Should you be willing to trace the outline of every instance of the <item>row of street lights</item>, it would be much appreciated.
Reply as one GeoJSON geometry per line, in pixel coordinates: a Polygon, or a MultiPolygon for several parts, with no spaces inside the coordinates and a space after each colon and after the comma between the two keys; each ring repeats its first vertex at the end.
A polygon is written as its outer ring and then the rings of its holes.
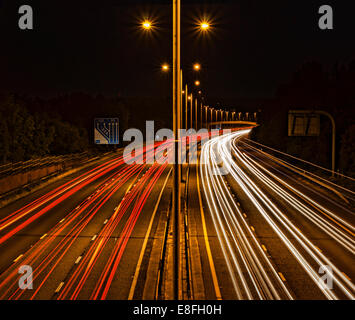
{"type": "MultiPolygon", "coordinates": [[[[187,82],[185,85],[185,89],[183,91],[183,71],[181,70],[181,101],[180,113],[181,117],[180,122],[180,127],[183,127],[183,122],[185,125],[185,129],[187,130],[189,129],[188,124],[188,102],[190,102],[190,127],[193,128],[193,121],[192,123],[193,115],[193,102],[195,102],[195,129],[197,130],[198,125],[197,124],[197,113],[198,97],[201,96],[202,92],[203,91],[199,90],[197,96],[194,101],[193,93],[189,94],[189,90],[187,82]],[[185,96],[185,112],[183,113],[183,100],[182,96],[185,96]],[[183,120],[183,114],[185,113],[185,122],[183,120]]],[[[193,70],[198,73],[201,69],[201,66],[198,62],[193,65],[193,70]]],[[[161,68],[163,72],[167,72],[171,69],[167,63],[164,63],[161,68]]],[[[197,89],[201,84],[200,80],[195,80],[194,84],[197,89]]],[[[201,101],[201,120],[202,118],[202,110],[203,106],[201,101]]],[[[202,119],[201,121],[201,128],[202,126],[202,119]]]]}

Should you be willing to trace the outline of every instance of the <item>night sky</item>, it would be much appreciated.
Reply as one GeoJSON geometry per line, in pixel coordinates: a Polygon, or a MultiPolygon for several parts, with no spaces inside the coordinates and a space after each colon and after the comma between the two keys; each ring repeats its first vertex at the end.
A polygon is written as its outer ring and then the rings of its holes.
{"type": "MultiPolygon", "coordinates": [[[[169,76],[161,73],[160,67],[163,62],[172,63],[171,34],[171,1],[76,1],[55,0],[37,1],[1,0],[0,5],[0,83],[1,89],[34,95],[49,96],[67,92],[80,91],[96,94],[131,96],[158,96],[170,93],[169,76]],[[18,27],[18,7],[23,4],[32,4],[34,11],[34,31],[21,31],[18,27]],[[156,23],[156,28],[150,37],[139,29],[139,22],[145,17],[152,17],[156,23]]],[[[346,63],[355,58],[355,6],[349,1],[300,1],[296,0],[268,1],[241,0],[229,1],[194,1],[182,0],[182,62],[185,75],[189,80],[193,79],[192,64],[198,60],[204,68],[201,75],[202,89],[210,100],[230,101],[242,97],[272,97],[279,85],[287,81],[302,64],[309,61],[318,61],[330,69],[336,62],[346,63]],[[323,4],[333,5],[335,30],[321,31],[318,27],[318,7],[323,4]],[[207,36],[202,36],[194,31],[194,20],[205,16],[211,17],[213,32],[207,36]]]]}

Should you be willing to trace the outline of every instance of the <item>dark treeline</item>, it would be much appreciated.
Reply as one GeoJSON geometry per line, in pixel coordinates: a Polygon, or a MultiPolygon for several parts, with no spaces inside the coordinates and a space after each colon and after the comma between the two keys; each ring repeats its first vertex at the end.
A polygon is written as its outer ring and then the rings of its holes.
{"type": "Polygon", "coordinates": [[[155,120],[155,125],[157,129],[168,126],[170,122],[168,108],[165,107],[170,104],[169,98],[156,99],[152,98],[136,98],[106,97],[102,95],[95,96],[80,92],[76,92],[47,99],[23,95],[4,93],[0,95],[0,163],[14,162],[27,160],[48,155],[62,155],[87,151],[95,152],[112,150],[117,146],[94,145],[93,131],[94,127],[94,119],[98,117],[119,117],[120,142],[121,146],[124,131],[130,127],[136,127],[145,132],[145,120],[155,120]]]}
{"type": "Polygon", "coordinates": [[[352,176],[355,176],[355,125],[354,121],[355,99],[355,60],[346,65],[335,65],[332,70],[325,70],[320,63],[312,62],[304,64],[294,75],[290,81],[279,88],[276,94],[276,98],[261,107],[260,121],[261,126],[254,131],[253,138],[260,142],[312,162],[329,168],[331,159],[331,122],[325,117],[321,116],[321,132],[319,137],[288,137],[288,111],[293,109],[312,110],[326,110],[335,117],[337,132],[337,152],[336,156],[337,162],[336,166],[340,171],[352,176]]]}
{"type": "Polygon", "coordinates": [[[11,94],[1,96],[0,101],[0,145],[1,163],[21,161],[48,155],[60,155],[85,151],[88,147],[88,134],[84,127],[78,127],[62,119],[60,115],[56,114],[30,110],[29,106],[31,102],[11,94]]]}
{"type": "Polygon", "coordinates": [[[119,117],[124,124],[127,117],[127,112],[125,112],[120,104],[114,106],[114,102],[108,103],[103,103],[104,97],[94,98],[81,94],[65,95],[53,99],[45,100],[23,96],[19,96],[12,94],[3,94],[0,98],[0,145],[1,163],[22,161],[49,155],[62,155],[87,151],[94,148],[101,150],[92,143],[93,118],[87,119],[93,111],[90,108],[93,104],[92,100],[99,100],[100,108],[100,115],[106,116],[119,117]]]}

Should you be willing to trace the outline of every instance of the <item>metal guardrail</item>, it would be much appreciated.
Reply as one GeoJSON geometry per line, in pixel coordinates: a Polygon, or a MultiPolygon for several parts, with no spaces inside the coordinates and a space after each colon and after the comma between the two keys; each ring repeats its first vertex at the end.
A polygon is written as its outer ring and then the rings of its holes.
{"type": "Polygon", "coordinates": [[[31,160],[5,164],[0,166],[0,177],[2,177],[24,172],[39,168],[47,167],[48,166],[61,164],[61,163],[65,165],[67,163],[81,161],[88,156],[88,152],[84,152],[79,154],[74,154],[59,156],[50,156],[42,158],[32,159],[31,160]]]}

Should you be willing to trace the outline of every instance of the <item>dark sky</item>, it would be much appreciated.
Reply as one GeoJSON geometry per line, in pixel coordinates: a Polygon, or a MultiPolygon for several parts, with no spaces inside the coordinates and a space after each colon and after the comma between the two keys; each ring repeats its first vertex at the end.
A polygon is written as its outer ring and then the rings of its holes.
{"type": "MultiPolygon", "coordinates": [[[[96,1],[60,0],[30,1],[0,0],[0,83],[1,89],[46,96],[64,92],[77,91],[114,95],[119,93],[124,96],[157,96],[169,92],[169,76],[161,74],[160,63],[172,61],[171,36],[171,1],[149,1],[127,0],[96,1]],[[23,4],[32,4],[34,11],[34,31],[22,31],[18,29],[18,7],[23,4]],[[156,29],[151,36],[144,35],[138,28],[139,20],[145,16],[151,16],[156,22],[156,29]]],[[[355,10],[354,1],[271,0],[199,1],[182,0],[182,52],[184,73],[191,81],[192,77],[191,64],[196,61],[202,62],[203,70],[201,77],[202,87],[209,97],[221,99],[244,97],[271,97],[279,85],[285,82],[306,61],[318,61],[330,68],[335,62],[346,63],[355,58],[355,10]],[[331,4],[334,10],[334,31],[321,31],[318,27],[318,7],[323,4],[331,4]],[[194,19],[204,16],[210,16],[214,29],[208,37],[199,36],[194,30],[194,19]]]]}

